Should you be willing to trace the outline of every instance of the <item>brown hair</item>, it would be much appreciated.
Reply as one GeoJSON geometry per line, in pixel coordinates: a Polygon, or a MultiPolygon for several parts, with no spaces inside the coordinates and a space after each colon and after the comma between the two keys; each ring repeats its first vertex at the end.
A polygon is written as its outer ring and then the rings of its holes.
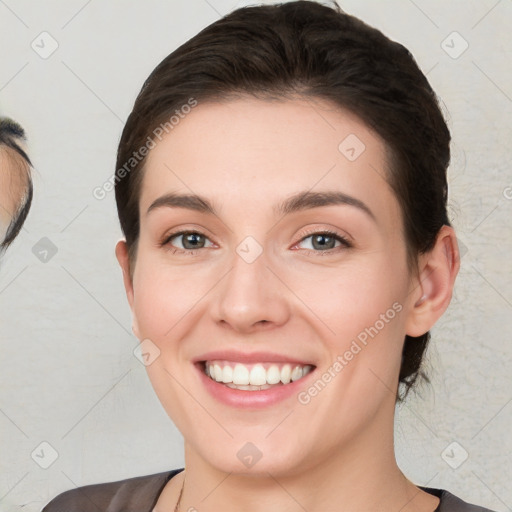
{"type": "MultiPolygon", "coordinates": [[[[410,265],[414,268],[419,254],[429,251],[434,246],[437,234],[443,225],[449,225],[446,206],[447,196],[446,173],[450,158],[450,134],[433,90],[408,50],[357,18],[345,13],[335,3],[332,8],[312,1],[296,1],[283,4],[240,8],[208,26],[165,58],[153,71],[143,85],[122,133],[117,155],[116,198],[119,218],[131,256],[135,258],[139,229],[139,198],[145,159],[141,159],[126,173],[126,163],[155,133],[155,128],[164,123],[182,106],[194,98],[198,101],[221,101],[234,96],[248,94],[261,98],[288,98],[298,96],[323,99],[354,113],[384,140],[388,149],[389,181],[401,207],[410,265]]],[[[405,337],[399,381],[403,385],[396,398],[402,401],[420,376],[428,380],[421,368],[422,359],[430,338],[428,331],[420,337],[405,337]]]]}

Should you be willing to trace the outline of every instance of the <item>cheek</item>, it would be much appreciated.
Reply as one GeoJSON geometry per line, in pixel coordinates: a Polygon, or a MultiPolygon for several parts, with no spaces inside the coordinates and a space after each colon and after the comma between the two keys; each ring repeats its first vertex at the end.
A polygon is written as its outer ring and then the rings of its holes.
{"type": "Polygon", "coordinates": [[[134,278],[134,311],[141,336],[154,339],[156,343],[164,338],[175,337],[175,332],[183,329],[187,322],[187,316],[201,301],[211,286],[204,276],[184,268],[171,269],[156,262],[149,262],[139,261],[134,278]]]}
{"type": "Polygon", "coordinates": [[[332,268],[300,273],[300,277],[289,274],[288,279],[295,283],[294,290],[298,297],[301,297],[307,309],[314,313],[324,326],[326,335],[331,339],[338,340],[341,348],[347,339],[356,338],[362,332],[361,339],[368,330],[374,331],[373,326],[381,333],[397,334],[402,328],[402,314],[403,304],[407,291],[407,281],[402,270],[392,268],[391,263],[384,261],[371,261],[369,257],[367,262],[359,262],[349,265],[340,265],[339,269],[332,268]]]}
{"type": "Polygon", "coordinates": [[[207,284],[195,274],[183,269],[173,269],[143,255],[138,259],[134,277],[134,299],[133,308],[140,339],[150,347],[152,362],[145,367],[152,386],[164,408],[179,428],[189,428],[184,411],[187,407],[189,397],[178,383],[182,381],[182,344],[177,341],[183,338],[193,327],[194,313],[207,289],[207,284]]]}
{"type": "MultiPolygon", "coordinates": [[[[297,294],[307,298],[307,305],[317,316],[316,324],[323,331],[328,357],[320,373],[328,380],[334,375],[333,385],[328,392],[335,403],[351,404],[349,408],[370,409],[375,406],[395,387],[401,360],[401,353],[405,330],[405,313],[404,302],[407,295],[407,276],[396,262],[384,258],[380,261],[369,261],[365,264],[343,268],[338,272],[330,270],[328,276],[305,274],[297,294]],[[365,400],[359,401],[364,396],[365,400]]],[[[336,406],[342,415],[349,412],[342,406],[336,406]]]]}
{"type": "MultiPolygon", "coordinates": [[[[290,319],[292,323],[299,317],[317,325],[319,337],[333,340],[336,349],[341,349],[354,338],[363,339],[376,329],[383,334],[401,331],[401,318],[393,305],[402,301],[408,285],[402,268],[390,257],[375,258],[374,254],[356,261],[340,262],[339,267],[307,264],[302,263],[273,269],[290,288],[289,290],[278,280],[269,282],[269,286],[281,288],[273,291],[281,300],[289,303],[290,319]]],[[[177,338],[193,326],[188,325],[200,313],[205,314],[212,305],[209,293],[214,288],[223,272],[221,268],[214,269],[209,265],[176,265],[171,267],[160,259],[147,257],[137,261],[134,278],[134,310],[141,337],[157,340],[177,338]]]]}

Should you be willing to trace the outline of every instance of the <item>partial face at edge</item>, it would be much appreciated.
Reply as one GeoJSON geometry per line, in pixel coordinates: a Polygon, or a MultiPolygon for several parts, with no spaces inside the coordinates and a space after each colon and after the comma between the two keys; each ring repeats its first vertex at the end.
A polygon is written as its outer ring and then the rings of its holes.
{"type": "Polygon", "coordinates": [[[386,168],[383,142],[358,119],[323,102],[312,104],[301,100],[274,102],[247,99],[221,104],[200,104],[151,151],[147,161],[140,202],[140,235],[133,281],[125,280],[138,339],[149,340],[157,357],[147,368],[151,382],[162,404],[184,436],[194,456],[226,471],[246,471],[236,454],[249,441],[264,454],[254,471],[286,472],[295,467],[305,469],[355,442],[367,429],[388,426],[394,403],[403,340],[412,298],[399,204],[385,180],[386,168]],[[227,350],[247,355],[262,351],[313,365],[314,371],[293,383],[294,393],[265,406],[233,405],[211,394],[198,361],[208,353],[227,350]],[[348,200],[342,203],[281,213],[274,208],[292,196],[305,191],[343,194],[348,200]],[[168,205],[163,198],[170,194],[196,194],[209,200],[217,215],[168,205]],[[311,388],[328,373],[332,379],[319,391],[311,388]],[[197,236],[175,235],[179,231],[196,232],[197,236]],[[323,231],[335,233],[322,238],[323,231]]]}
{"type": "Polygon", "coordinates": [[[27,192],[28,180],[28,175],[27,164],[21,155],[11,148],[6,146],[0,146],[0,242],[1,244],[4,240],[10,225],[15,215],[21,207],[27,192]]]}

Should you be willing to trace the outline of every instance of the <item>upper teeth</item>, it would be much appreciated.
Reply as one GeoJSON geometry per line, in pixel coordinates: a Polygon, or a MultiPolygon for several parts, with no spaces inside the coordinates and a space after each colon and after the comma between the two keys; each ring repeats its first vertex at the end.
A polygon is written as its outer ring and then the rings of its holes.
{"type": "Polygon", "coordinates": [[[314,368],[310,365],[294,365],[286,363],[275,364],[263,363],[259,363],[252,365],[247,365],[239,363],[232,363],[224,361],[206,361],[205,366],[206,374],[218,382],[228,383],[232,383],[236,385],[249,385],[262,386],[267,384],[271,385],[280,383],[285,384],[298,380],[310,372],[314,368]]]}

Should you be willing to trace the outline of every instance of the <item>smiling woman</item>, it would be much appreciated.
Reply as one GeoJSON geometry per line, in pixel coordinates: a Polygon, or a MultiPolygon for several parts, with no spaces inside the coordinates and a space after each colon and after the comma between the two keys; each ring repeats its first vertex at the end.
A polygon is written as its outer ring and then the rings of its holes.
{"type": "Polygon", "coordinates": [[[133,330],[150,355],[146,369],[159,400],[185,438],[185,468],[61,493],[44,511],[270,511],[483,511],[442,490],[415,485],[398,469],[393,446],[395,402],[404,399],[422,373],[421,365],[430,330],[448,307],[459,266],[458,246],[446,212],[450,136],[435,95],[410,53],[375,29],[335,8],[304,1],[239,9],[203,30],[163,60],[146,80],[122,134],[117,158],[116,201],[125,239],[115,247],[133,317],[133,330]],[[157,128],[190,101],[197,102],[167,133],[157,128]],[[150,151],[127,173],[126,164],[153,134],[150,151]]]}

